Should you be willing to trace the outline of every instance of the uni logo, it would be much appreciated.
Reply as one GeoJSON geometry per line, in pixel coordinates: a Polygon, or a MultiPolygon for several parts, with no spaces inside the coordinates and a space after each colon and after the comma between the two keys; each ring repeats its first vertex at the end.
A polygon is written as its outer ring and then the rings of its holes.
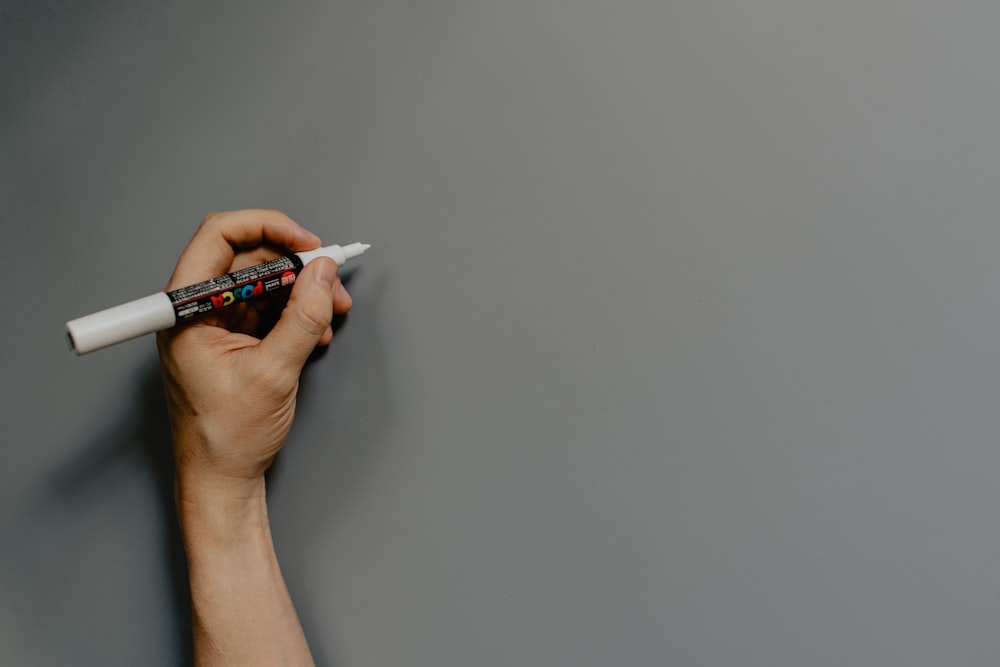
{"type": "Polygon", "coordinates": [[[250,299],[251,297],[263,294],[264,290],[263,283],[259,281],[255,284],[248,284],[230,291],[226,291],[218,294],[210,296],[213,308],[219,308],[230,305],[238,301],[250,299]]]}
{"type": "Polygon", "coordinates": [[[296,279],[296,274],[291,271],[285,271],[280,278],[280,283],[282,287],[288,286],[294,283],[296,279]]]}

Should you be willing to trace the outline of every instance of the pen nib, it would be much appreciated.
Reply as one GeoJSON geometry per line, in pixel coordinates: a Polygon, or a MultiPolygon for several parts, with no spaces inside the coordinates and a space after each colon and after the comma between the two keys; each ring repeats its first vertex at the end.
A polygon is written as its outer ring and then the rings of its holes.
{"type": "Polygon", "coordinates": [[[342,247],[342,249],[346,258],[351,258],[360,256],[366,250],[371,247],[370,244],[358,243],[353,243],[342,247]]]}

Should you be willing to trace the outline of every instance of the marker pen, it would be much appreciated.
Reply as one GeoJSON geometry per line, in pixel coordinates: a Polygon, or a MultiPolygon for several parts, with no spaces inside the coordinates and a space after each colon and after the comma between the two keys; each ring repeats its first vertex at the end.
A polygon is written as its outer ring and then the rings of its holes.
{"type": "Polygon", "coordinates": [[[292,285],[301,269],[312,260],[319,257],[329,257],[341,266],[349,259],[360,256],[371,245],[360,243],[355,243],[345,246],[333,245],[285,256],[199,283],[167,292],[161,292],[67,322],[67,339],[73,351],[81,355],[150,333],[162,330],[220,308],[252,299],[292,285]]]}

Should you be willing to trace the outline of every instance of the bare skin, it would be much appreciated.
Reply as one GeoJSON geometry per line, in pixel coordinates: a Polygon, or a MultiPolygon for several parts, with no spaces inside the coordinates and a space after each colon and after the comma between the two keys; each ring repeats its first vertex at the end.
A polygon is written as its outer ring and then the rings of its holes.
{"type": "MultiPolygon", "coordinates": [[[[171,424],[176,465],[176,502],[188,560],[193,613],[195,661],[200,665],[313,665],[313,660],[275,556],[267,514],[264,474],[282,447],[293,423],[300,371],[315,347],[328,345],[334,336],[330,325],[333,313],[347,313],[353,302],[338,278],[336,262],[320,257],[302,269],[286,304],[239,304],[186,325],[159,333],[157,339],[171,424]]],[[[166,289],[174,289],[268,260],[281,254],[318,248],[321,240],[278,211],[245,210],[211,214],[206,217],[180,258],[166,289]]]]}

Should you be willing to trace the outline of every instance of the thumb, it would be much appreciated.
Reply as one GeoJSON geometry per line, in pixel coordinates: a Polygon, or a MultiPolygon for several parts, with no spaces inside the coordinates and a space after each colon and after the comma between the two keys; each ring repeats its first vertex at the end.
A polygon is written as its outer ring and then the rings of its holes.
{"type": "Polygon", "coordinates": [[[258,350],[269,363],[277,365],[279,370],[298,374],[331,322],[333,311],[334,286],[338,280],[338,266],[331,259],[321,257],[312,261],[300,271],[292,290],[290,298],[273,330],[260,343],[258,350]]]}

